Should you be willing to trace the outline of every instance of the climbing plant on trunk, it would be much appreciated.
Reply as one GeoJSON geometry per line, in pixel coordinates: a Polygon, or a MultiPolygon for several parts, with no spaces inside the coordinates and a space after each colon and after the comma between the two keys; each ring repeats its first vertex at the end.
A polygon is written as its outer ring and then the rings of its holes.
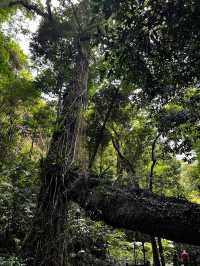
{"type": "Polygon", "coordinates": [[[70,83],[63,100],[63,106],[57,130],[53,134],[50,147],[46,159],[43,164],[41,171],[41,187],[38,199],[38,203],[35,216],[31,230],[25,242],[24,249],[28,252],[27,248],[33,252],[34,261],[34,265],[37,265],[42,262],[42,265],[66,265],[66,256],[65,233],[64,235],[66,221],[67,193],[68,172],[75,163],[74,159],[78,148],[78,142],[80,127],[81,112],[84,106],[87,90],[88,66],[88,54],[86,54],[86,50],[82,51],[80,42],[78,44],[73,73],[73,78],[70,83]]]}
{"type": "MultiPolygon", "coordinates": [[[[76,160],[79,147],[79,134],[81,130],[81,122],[82,116],[86,103],[88,74],[90,47],[90,36],[83,28],[86,17],[88,1],[83,1],[86,9],[81,8],[79,14],[77,8],[70,1],[70,5],[66,6],[66,10],[68,10],[70,22],[65,23],[59,23],[52,13],[50,5],[51,1],[47,1],[46,11],[41,9],[36,5],[29,4],[25,1],[12,1],[9,6],[20,4],[29,11],[32,11],[42,16],[41,28],[38,35],[35,39],[37,43],[33,45],[36,51],[54,63],[59,64],[59,56],[57,51],[52,55],[54,48],[58,49],[60,44],[60,50],[65,50],[66,59],[70,66],[65,76],[65,84],[63,81],[64,90],[60,115],[58,117],[55,130],[52,137],[49,150],[46,159],[43,161],[40,174],[41,178],[41,186],[38,198],[37,207],[30,232],[26,238],[22,250],[22,254],[31,258],[29,265],[63,266],[67,264],[65,237],[65,230],[67,207],[67,185],[69,176],[68,172],[77,164],[76,160]],[[67,32],[75,20],[76,25],[73,33],[67,32]],[[63,29],[67,25],[67,30],[63,29]],[[68,41],[68,35],[70,36],[68,41]]],[[[61,59],[60,64],[63,62],[63,54],[61,59]]]]}

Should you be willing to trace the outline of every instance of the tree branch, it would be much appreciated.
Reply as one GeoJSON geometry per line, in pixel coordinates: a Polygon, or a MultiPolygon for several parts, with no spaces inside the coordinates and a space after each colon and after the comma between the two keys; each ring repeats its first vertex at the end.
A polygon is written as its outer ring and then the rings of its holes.
{"type": "Polygon", "coordinates": [[[17,6],[21,6],[25,8],[27,11],[31,11],[36,13],[36,14],[45,18],[48,18],[49,17],[48,13],[43,12],[39,7],[39,6],[33,3],[30,3],[26,0],[17,0],[15,1],[11,1],[5,4],[0,4],[0,8],[5,8],[17,6]]]}
{"type": "Polygon", "coordinates": [[[90,159],[89,164],[89,169],[91,169],[95,160],[96,156],[98,152],[98,150],[102,140],[102,137],[106,128],[106,125],[110,117],[113,107],[115,99],[115,97],[113,97],[109,107],[105,116],[105,118],[103,122],[103,124],[97,137],[94,149],[94,151],[90,159]]]}
{"type": "Polygon", "coordinates": [[[46,3],[48,15],[50,20],[52,20],[52,16],[51,5],[51,0],[46,0],[46,3]]]}
{"type": "MultiPolygon", "coordinates": [[[[118,146],[113,137],[112,138],[112,142],[113,146],[118,154],[118,155],[122,161],[126,162],[125,163],[131,171],[134,176],[135,174],[135,172],[133,167],[131,163],[121,152],[118,146]]],[[[133,181],[134,181],[135,188],[139,188],[139,184],[138,183],[135,179],[134,177],[133,181]]]]}
{"type": "Polygon", "coordinates": [[[155,152],[156,144],[158,140],[161,135],[162,134],[158,134],[154,140],[152,144],[151,157],[152,165],[151,163],[151,168],[149,176],[149,189],[152,193],[153,189],[153,176],[154,168],[157,162],[157,157],[156,159],[155,152]]]}
{"type": "Polygon", "coordinates": [[[83,32],[82,31],[82,27],[78,16],[77,13],[76,9],[72,1],[70,0],[68,0],[69,4],[71,5],[74,16],[75,19],[80,32],[79,33],[83,32]]]}

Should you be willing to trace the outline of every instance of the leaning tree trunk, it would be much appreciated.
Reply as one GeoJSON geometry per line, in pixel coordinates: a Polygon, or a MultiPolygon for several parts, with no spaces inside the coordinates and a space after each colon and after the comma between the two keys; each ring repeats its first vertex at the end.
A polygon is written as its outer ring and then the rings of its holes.
{"type": "Polygon", "coordinates": [[[37,207],[31,231],[27,237],[22,252],[27,256],[33,256],[33,261],[28,264],[30,265],[59,266],[67,265],[66,255],[65,234],[67,195],[66,196],[68,177],[69,177],[68,172],[74,163],[75,155],[77,151],[78,137],[80,128],[80,119],[85,100],[87,90],[88,70],[88,54],[78,45],[72,77],[63,99],[63,105],[60,120],[56,129],[52,137],[51,143],[47,157],[42,167],[41,174],[41,187],[38,199],[37,207]]]}
{"type": "Polygon", "coordinates": [[[121,187],[116,186],[118,185],[103,183],[102,179],[90,177],[87,181],[83,178],[81,178],[71,185],[71,192],[69,193],[69,197],[85,209],[87,214],[92,218],[97,220],[101,220],[114,227],[122,228],[141,232],[146,234],[153,235],[175,241],[196,245],[200,245],[200,231],[199,227],[200,221],[200,205],[188,202],[187,200],[183,200],[156,195],[148,191],[121,187]],[[99,183],[103,185],[98,186],[99,183]]]}

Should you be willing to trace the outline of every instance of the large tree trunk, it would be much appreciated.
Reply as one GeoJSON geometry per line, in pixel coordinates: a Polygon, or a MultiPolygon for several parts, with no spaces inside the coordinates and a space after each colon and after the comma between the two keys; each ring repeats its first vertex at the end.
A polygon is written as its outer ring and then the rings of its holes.
{"type": "Polygon", "coordinates": [[[167,198],[159,196],[147,191],[142,190],[121,188],[114,185],[108,185],[104,184],[96,188],[91,188],[96,186],[101,181],[97,179],[89,179],[86,185],[81,178],[73,184],[71,189],[70,198],[81,205],[91,217],[95,219],[102,220],[106,223],[114,227],[119,227],[152,235],[164,238],[178,242],[183,242],[196,245],[200,245],[200,205],[188,202],[189,201],[172,198],[167,198]]]}
{"type": "Polygon", "coordinates": [[[29,265],[60,266],[67,265],[66,254],[65,235],[66,213],[67,201],[66,192],[67,188],[66,186],[69,176],[68,172],[72,168],[77,150],[78,138],[79,134],[81,113],[84,105],[87,90],[88,70],[88,57],[85,51],[78,45],[72,77],[63,100],[63,104],[61,116],[58,122],[58,126],[52,137],[50,148],[46,159],[42,167],[41,176],[41,187],[38,199],[38,203],[35,216],[33,221],[33,225],[29,235],[28,235],[23,248],[23,252],[27,255],[33,257],[33,262],[29,262],[29,265]]]}

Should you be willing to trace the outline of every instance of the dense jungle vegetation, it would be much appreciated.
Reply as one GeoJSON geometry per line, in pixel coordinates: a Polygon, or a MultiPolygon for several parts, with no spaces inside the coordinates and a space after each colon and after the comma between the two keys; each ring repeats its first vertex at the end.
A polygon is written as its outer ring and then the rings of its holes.
{"type": "Polygon", "coordinates": [[[189,252],[191,266],[200,266],[200,180],[200,1],[194,0],[0,0],[0,265],[15,266],[54,266],[125,265],[152,265],[156,266],[181,265],[180,254],[184,248],[189,252]],[[25,53],[21,44],[29,45],[29,52],[25,53]]]}

